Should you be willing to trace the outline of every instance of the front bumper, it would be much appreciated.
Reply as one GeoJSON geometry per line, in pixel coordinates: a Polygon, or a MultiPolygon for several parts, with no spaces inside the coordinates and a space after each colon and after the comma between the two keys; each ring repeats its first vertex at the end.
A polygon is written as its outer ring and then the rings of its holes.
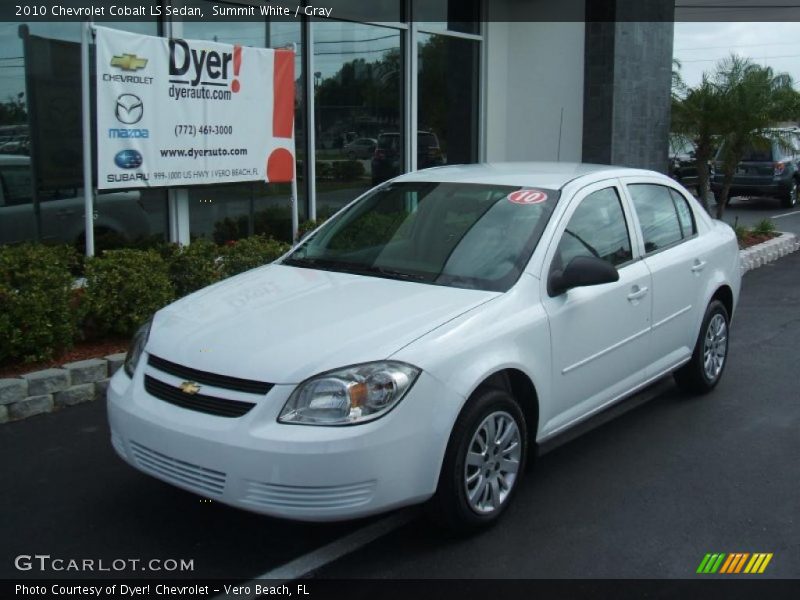
{"type": "MultiPolygon", "coordinates": [[[[404,399],[391,412],[376,421],[354,426],[326,427],[282,424],[276,420],[294,385],[275,385],[246,415],[236,418],[218,417],[175,406],[149,395],[143,387],[143,371],[175,386],[181,382],[148,366],[144,356],[132,381],[121,369],[112,379],[108,391],[108,413],[113,447],[126,462],[146,473],[181,488],[245,510],[283,518],[312,521],[352,519],[423,501],[434,494],[450,430],[463,400],[424,371],[404,399]]],[[[244,399],[242,392],[218,391],[234,399],[244,399]]]]}

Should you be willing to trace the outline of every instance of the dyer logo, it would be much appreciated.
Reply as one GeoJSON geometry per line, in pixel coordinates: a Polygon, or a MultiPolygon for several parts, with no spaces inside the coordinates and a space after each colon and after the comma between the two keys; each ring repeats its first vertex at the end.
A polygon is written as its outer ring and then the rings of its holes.
{"type": "Polygon", "coordinates": [[[145,68],[148,62],[148,59],[139,57],[134,54],[124,53],[125,54],[113,56],[110,62],[111,66],[127,71],[136,71],[145,68]]]}
{"type": "MultiPolygon", "coordinates": [[[[235,46],[233,52],[220,52],[201,49],[191,48],[185,40],[172,38],[169,42],[169,76],[174,77],[188,77],[183,79],[170,79],[170,83],[180,84],[216,86],[227,86],[229,77],[238,75],[241,64],[241,46],[235,46]]],[[[239,92],[239,82],[235,78],[230,84],[233,92],[239,92]]]]}
{"type": "Polygon", "coordinates": [[[138,151],[131,149],[127,149],[119,152],[114,156],[114,161],[117,166],[122,169],[131,169],[138,168],[143,163],[143,157],[138,151]]]}
{"type": "Polygon", "coordinates": [[[137,123],[143,118],[143,104],[140,98],[133,94],[126,93],[118,96],[115,107],[115,115],[118,121],[127,125],[132,125],[137,123]]]}

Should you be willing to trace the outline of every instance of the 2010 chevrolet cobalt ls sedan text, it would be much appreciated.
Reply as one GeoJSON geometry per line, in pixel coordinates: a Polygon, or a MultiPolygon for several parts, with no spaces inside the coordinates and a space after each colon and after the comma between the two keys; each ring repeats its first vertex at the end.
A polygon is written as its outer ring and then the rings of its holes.
{"type": "Polygon", "coordinates": [[[278,261],[201,290],[162,309],[136,334],[124,368],[110,381],[108,405],[113,447],[131,465],[164,481],[230,505],[275,516],[306,520],[344,520],[426,500],[443,522],[463,530],[495,521],[511,501],[533,448],[673,371],[680,385],[695,392],[708,392],[719,382],[726,363],[729,327],[741,285],[736,237],[729,226],[711,219],[680,185],[657,172],[590,165],[533,163],[442,167],[401,176],[359,197],[278,261]]]}

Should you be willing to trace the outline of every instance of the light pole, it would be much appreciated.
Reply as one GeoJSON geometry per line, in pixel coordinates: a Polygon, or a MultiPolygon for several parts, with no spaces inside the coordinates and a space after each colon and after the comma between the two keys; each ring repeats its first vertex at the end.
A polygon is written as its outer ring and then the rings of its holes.
{"type": "Polygon", "coordinates": [[[321,119],[320,117],[321,113],[319,99],[319,94],[318,92],[322,76],[321,71],[316,71],[314,74],[314,85],[315,93],[314,98],[316,119],[315,119],[317,130],[317,135],[318,145],[322,148],[322,142],[321,138],[322,132],[321,119]]]}

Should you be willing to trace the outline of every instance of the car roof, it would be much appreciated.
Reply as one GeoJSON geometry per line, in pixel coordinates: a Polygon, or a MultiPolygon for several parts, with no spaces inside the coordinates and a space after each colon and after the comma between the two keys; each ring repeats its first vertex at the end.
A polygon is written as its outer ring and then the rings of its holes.
{"type": "Polygon", "coordinates": [[[633,176],[656,176],[665,177],[661,173],[647,170],[596,164],[560,162],[505,162],[503,163],[488,163],[435,167],[401,175],[393,180],[397,182],[452,182],[520,186],[532,186],[550,189],[560,189],[568,183],[577,179],[584,179],[588,183],[616,177],[633,176]]]}

